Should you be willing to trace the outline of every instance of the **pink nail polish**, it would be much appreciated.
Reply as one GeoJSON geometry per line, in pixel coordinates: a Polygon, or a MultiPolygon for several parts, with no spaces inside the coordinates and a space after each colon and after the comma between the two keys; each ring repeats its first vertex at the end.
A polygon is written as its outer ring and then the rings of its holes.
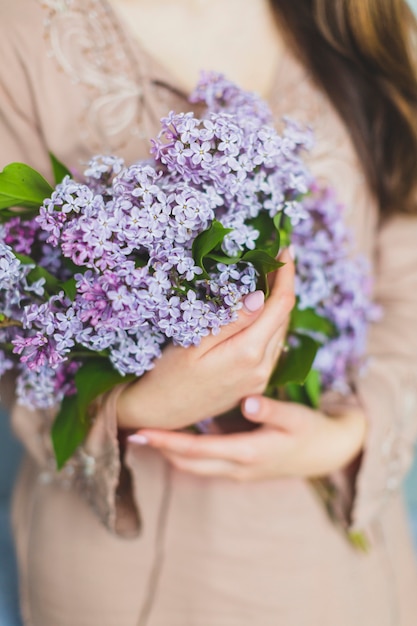
{"type": "Polygon", "coordinates": [[[127,438],[128,442],[131,443],[138,445],[145,445],[149,443],[149,439],[144,435],[140,434],[133,434],[127,438]]]}
{"type": "Polygon", "coordinates": [[[247,295],[244,299],[243,303],[246,310],[251,313],[257,311],[263,306],[264,302],[264,293],[260,290],[251,293],[247,295]]]}
{"type": "Polygon", "coordinates": [[[256,415],[259,411],[260,407],[260,403],[258,399],[256,398],[250,397],[245,400],[244,405],[244,409],[245,413],[252,415],[256,415]]]}

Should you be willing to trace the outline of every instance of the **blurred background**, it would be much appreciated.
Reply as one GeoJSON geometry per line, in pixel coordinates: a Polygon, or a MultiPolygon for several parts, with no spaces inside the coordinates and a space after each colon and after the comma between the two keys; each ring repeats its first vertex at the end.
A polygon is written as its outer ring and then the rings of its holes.
{"type": "MultiPolygon", "coordinates": [[[[23,626],[18,616],[18,605],[16,571],[13,548],[11,540],[9,513],[11,490],[21,454],[21,448],[10,432],[7,415],[0,408],[0,626],[23,626]]],[[[416,451],[416,459],[406,481],[404,489],[409,513],[409,518],[413,533],[416,552],[417,554],[417,449],[416,451]]],[[[410,0],[410,4],[417,14],[417,0],[410,0]]]]}

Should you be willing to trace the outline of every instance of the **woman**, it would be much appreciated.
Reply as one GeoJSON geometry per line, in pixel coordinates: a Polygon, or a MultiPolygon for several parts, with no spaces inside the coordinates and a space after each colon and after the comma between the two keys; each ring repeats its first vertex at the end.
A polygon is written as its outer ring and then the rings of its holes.
{"type": "Polygon", "coordinates": [[[403,0],[283,0],[246,2],[228,1],[102,0],[6,0],[0,9],[1,49],[0,92],[1,164],[20,159],[49,174],[48,149],[76,170],[94,152],[113,151],[132,161],[147,155],[147,138],[157,133],[158,119],[170,109],[184,110],[199,68],[218,69],[246,88],[255,89],[268,99],[278,122],[283,114],[313,125],[317,141],[310,164],[317,176],[335,187],[346,208],[358,251],[368,256],[375,269],[375,297],[384,307],[384,318],[370,330],[368,371],[354,380],[351,399],[329,398],[319,411],[265,399],[261,394],[279,352],[293,300],[293,264],[288,250],[267,304],[258,293],[247,298],[238,321],[195,349],[168,348],[154,370],[130,386],[121,386],[101,400],[88,441],[61,473],[56,476],[48,433],[52,416],[14,407],[12,424],[29,451],[16,488],[13,517],[20,572],[22,609],[25,624],[35,626],[147,626],[338,625],[410,626],[415,623],[417,577],[398,485],[408,466],[415,430],[417,367],[417,279],[415,169],[417,150],[417,82],[410,50],[413,19],[403,0]],[[245,418],[262,427],[246,433],[197,437],[171,431],[240,404],[245,418]],[[305,479],[325,475],[337,486],[333,504],[350,530],[365,533],[371,548],[366,556],[353,548],[329,518],[305,479]]]}

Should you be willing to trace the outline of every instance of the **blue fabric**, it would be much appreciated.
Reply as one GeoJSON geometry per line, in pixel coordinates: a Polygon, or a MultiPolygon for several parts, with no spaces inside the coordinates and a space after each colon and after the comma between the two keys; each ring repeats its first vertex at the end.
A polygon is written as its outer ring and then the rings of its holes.
{"type": "Polygon", "coordinates": [[[0,412],[0,626],[21,626],[18,609],[17,580],[16,567],[10,529],[9,515],[11,491],[21,455],[20,445],[13,437],[10,431],[7,417],[4,412],[0,412]]]}
{"type": "Polygon", "coordinates": [[[405,492],[407,505],[409,512],[410,521],[412,529],[415,549],[417,555],[417,447],[416,449],[415,458],[413,466],[405,482],[405,492]]]}
{"type": "MultiPolygon", "coordinates": [[[[20,446],[16,440],[11,434],[9,426],[8,418],[4,411],[0,411],[0,502],[3,502],[9,498],[12,490],[13,482],[19,462],[20,456],[20,446]]],[[[0,626],[2,626],[1,621],[0,626]]]]}
{"type": "Polygon", "coordinates": [[[17,580],[16,568],[9,524],[9,508],[7,500],[0,503],[0,601],[0,626],[23,626],[19,617],[18,603],[17,580]]]}

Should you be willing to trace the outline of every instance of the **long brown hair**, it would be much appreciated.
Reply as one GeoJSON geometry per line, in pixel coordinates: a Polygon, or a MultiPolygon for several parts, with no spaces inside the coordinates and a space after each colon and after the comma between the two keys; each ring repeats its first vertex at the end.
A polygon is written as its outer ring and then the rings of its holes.
{"type": "Polygon", "coordinates": [[[414,49],[417,39],[417,24],[412,12],[404,0],[271,0],[279,21],[298,55],[316,82],[327,95],[348,128],[369,184],[376,196],[383,214],[400,211],[417,213],[417,75],[414,49]]]}

